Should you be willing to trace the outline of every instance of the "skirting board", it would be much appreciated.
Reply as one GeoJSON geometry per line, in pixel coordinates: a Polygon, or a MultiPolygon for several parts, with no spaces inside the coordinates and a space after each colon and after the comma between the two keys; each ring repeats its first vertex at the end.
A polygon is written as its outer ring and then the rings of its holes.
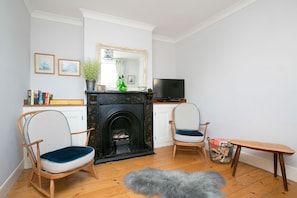
{"type": "Polygon", "coordinates": [[[0,187],[0,198],[5,198],[15,184],[16,182],[19,178],[21,174],[24,169],[24,165],[23,160],[22,160],[15,170],[14,170],[6,180],[0,187]]]}
{"type": "MultiPolygon", "coordinates": [[[[271,160],[265,159],[245,152],[241,152],[240,155],[239,161],[256,167],[267,171],[273,173],[274,173],[273,166],[273,153],[271,153],[271,160]]],[[[285,166],[287,179],[297,182],[297,168],[290,166],[286,165],[286,155],[284,155],[285,161],[285,166]]],[[[277,169],[278,171],[278,175],[282,176],[281,175],[280,166],[278,160],[278,165],[277,169]]],[[[237,170],[240,169],[240,164],[237,168],[237,170]]]]}

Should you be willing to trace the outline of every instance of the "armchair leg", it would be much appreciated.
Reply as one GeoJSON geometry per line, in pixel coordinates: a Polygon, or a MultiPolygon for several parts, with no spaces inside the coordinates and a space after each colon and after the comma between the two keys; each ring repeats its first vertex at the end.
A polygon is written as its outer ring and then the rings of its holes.
{"type": "Polygon", "coordinates": [[[90,166],[91,172],[97,180],[98,178],[95,168],[94,164],[92,162],[91,168],[90,166]]]}
{"type": "Polygon", "coordinates": [[[200,148],[202,149],[203,152],[204,158],[206,161],[207,159],[206,150],[204,146],[200,148]]]}
{"type": "Polygon", "coordinates": [[[54,184],[54,179],[51,179],[50,182],[50,198],[54,198],[54,187],[55,189],[54,184]]]}
{"type": "Polygon", "coordinates": [[[174,143],[173,150],[173,158],[175,158],[176,152],[176,145],[174,143]]]}
{"type": "Polygon", "coordinates": [[[38,175],[38,184],[41,189],[42,186],[41,177],[42,176],[38,175]]]}
{"type": "Polygon", "coordinates": [[[29,186],[31,186],[32,181],[33,183],[34,171],[32,170],[29,178],[28,185],[29,186]]]}

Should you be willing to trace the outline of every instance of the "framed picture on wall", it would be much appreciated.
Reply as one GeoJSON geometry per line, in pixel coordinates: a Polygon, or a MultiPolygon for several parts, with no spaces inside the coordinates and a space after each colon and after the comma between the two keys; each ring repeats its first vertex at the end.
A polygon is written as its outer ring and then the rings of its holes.
{"type": "Polygon", "coordinates": [[[59,59],[58,60],[58,74],[64,76],[80,76],[80,61],[78,60],[59,59]]]}
{"type": "Polygon", "coordinates": [[[130,84],[135,84],[135,75],[128,75],[127,83],[130,84]]]}
{"type": "Polygon", "coordinates": [[[35,73],[40,74],[54,74],[55,72],[55,55],[51,54],[35,53],[34,54],[34,69],[35,73]]]}

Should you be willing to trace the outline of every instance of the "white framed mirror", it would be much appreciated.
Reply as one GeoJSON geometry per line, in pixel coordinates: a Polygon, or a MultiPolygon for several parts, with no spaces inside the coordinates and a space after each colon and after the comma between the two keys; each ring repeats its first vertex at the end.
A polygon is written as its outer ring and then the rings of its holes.
{"type": "Polygon", "coordinates": [[[100,73],[98,83],[106,86],[106,90],[117,90],[117,80],[123,76],[125,80],[125,83],[129,91],[146,91],[147,83],[147,51],[145,50],[134,49],[122,47],[106,45],[104,44],[97,44],[96,48],[98,57],[100,61],[101,65],[100,73]]]}

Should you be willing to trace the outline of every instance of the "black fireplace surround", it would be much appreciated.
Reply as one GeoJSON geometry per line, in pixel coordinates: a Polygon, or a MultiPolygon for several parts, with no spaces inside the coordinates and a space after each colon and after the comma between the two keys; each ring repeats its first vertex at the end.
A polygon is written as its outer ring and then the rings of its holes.
{"type": "Polygon", "coordinates": [[[104,92],[90,91],[86,91],[87,99],[87,122],[88,128],[95,128],[95,130],[91,133],[89,141],[89,146],[92,146],[95,150],[95,164],[141,156],[153,154],[153,99],[152,101],[153,93],[145,92],[124,92],[110,91],[104,92]]]}

